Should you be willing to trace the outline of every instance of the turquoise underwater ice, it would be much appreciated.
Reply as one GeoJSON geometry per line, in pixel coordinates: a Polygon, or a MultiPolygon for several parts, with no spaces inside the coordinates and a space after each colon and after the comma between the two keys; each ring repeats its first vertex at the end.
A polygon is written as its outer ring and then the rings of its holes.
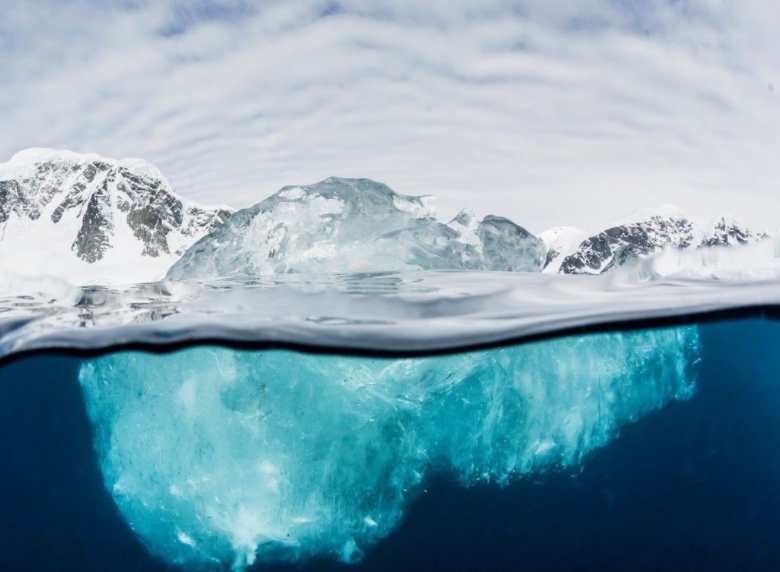
{"type": "Polygon", "coordinates": [[[124,518],[152,552],[166,561],[197,569],[223,563],[241,569],[257,561],[298,560],[314,556],[332,556],[347,562],[359,560],[371,546],[392,532],[431,476],[452,478],[467,487],[484,481],[505,484],[516,478],[580,464],[591,450],[606,445],[623,426],[672,401],[689,399],[695,390],[694,369],[700,347],[696,326],[656,330],[595,334],[464,353],[427,357],[389,358],[314,354],[277,349],[253,351],[204,346],[161,355],[133,352],[114,353],[90,360],[81,365],[80,376],[104,481],[124,518]]]}

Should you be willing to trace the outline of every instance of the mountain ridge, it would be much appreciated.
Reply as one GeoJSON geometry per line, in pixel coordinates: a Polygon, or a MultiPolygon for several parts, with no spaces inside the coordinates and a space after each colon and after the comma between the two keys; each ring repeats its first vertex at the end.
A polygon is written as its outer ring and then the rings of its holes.
{"type": "MultiPolygon", "coordinates": [[[[99,155],[33,147],[16,153],[8,162],[0,164],[0,268],[19,275],[55,275],[77,284],[152,281],[163,277],[196,242],[212,234],[237,211],[227,207],[206,207],[180,197],[157,167],[141,159],[110,159],[99,155]]],[[[543,267],[545,273],[601,274],[640,258],[649,258],[668,246],[683,253],[714,246],[750,245],[768,235],[748,229],[726,215],[704,223],[669,205],[634,213],[603,228],[588,233],[572,227],[555,227],[538,235],[546,251],[543,267]]],[[[466,250],[455,257],[469,268],[475,251],[481,257],[481,240],[491,240],[489,233],[477,238],[475,231],[496,233],[499,227],[505,230],[518,225],[502,217],[490,215],[480,222],[466,209],[440,228],[444,235],[436,239],[466,250]]],[[[416,233],[420,239],[434,227],[435,215],[428,197],[405,197],[372,180],[332,177],[316,185],[337,181],[374,185],[391,193],[391,203],[411,217],[408,222],[419,229],[397,229],[405,239],[416,233]]],[[[277,193],[293,206],[297,199],[292,195],[312,186],[286,186],[277,193]]],[[[393,233],[383,238],[391,255],[393,233]]],[[[517,264],[504,261],[498,267],[516,270],[517,264]]],[[[262,248],[263,244],[248,244],[246,248],[262,248]]],[[[446,249],[440,254],[452,258],[446,249]]]]}
{"type": "Polygon", "coordinates": [[[765,233],[755,232],[739,224],[732,216],[724,215],[705,221],[687,215],[675,207],[665,205],[661,207],[636,212],[602,229],[590,233],[569,227],[557,227],[544,232],[540,236],[548,248],[548,255],[544,272],[549,273],[580,274],[602,274],[637,258],[650,256],[669,246],[679,251],[690,251],[708,247],[748,245],[767,237],[765,233]]]}
{"type": "Polygon", "coordinates": [[[179,197],[157,167],[140,159],[110,159],[94,154],[85,154],[42,148],[33,148],[16,153],[7,163],[0,164],[0,261],[7,269],[23,274],[33,274],[52,269],[74,282],[130,280],[140,281],[157,279],[193,243],[228,219],[233,212],[223,208],[206,207],[179,197]],[[126,264],[128,272],[119,271],[126,264]]]}

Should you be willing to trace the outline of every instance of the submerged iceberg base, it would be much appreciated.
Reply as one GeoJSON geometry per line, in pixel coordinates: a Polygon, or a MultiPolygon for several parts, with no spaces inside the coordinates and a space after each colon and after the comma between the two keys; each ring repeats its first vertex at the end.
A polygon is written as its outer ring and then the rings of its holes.
{"type": "Polygon", "coordinates": [[[588,452],[612,440],[618,427],[674,400],[690,398],[694,385],[691,367],[698,355],[698,333],[695,327],[603,334],[445,356],[396,359],[316,355],[282,350],[242,351],[204,346],[161,356],[127,352],[108,355],[83,363],[80,376],[105,483],[124,517],[153,553],[172,563],[198,568],[225,562],[239,569],[256,561],[291,560],[329,554],[347,562],[360,559],[364,550],[394,530],[407,506],[431,475],[450,475],[465,486],[480,482],[506,483],[514,477],[578,464],[588,452]]]}

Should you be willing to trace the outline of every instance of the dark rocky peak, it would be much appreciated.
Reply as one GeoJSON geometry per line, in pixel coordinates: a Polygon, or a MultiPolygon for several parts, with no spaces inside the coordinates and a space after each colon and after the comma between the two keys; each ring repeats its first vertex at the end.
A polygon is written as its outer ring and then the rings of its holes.
{"type": "Polygon", "coordinates": [[[709,246],[747,244],[756,239],[764,238],[767,235],[763,233],[756,233],[742,227],[733,219],[729,217],[722,217],[715,221],[711,234],[703,240],[703,245],[709,246]]]}
{"type": "Polygon", "coordinates": [[[141,256],[179,255],[193,242],[225,221],[232,213],[226,209],[210,209],[183,200],[175,193],[166,179],[155,167],[144,161],[131,159],[118,161],[97,156],[45,149],[31,149],[17,154],[8,163],[0,164],[0,225],[14,215],[24,220],[35,221],[43,217],[70,234],[71,248],[78,258],[90,263],[103,259],[108,251],[116,245],[118,226],[126,225],[134,238],[141,243],[141,256]]]}
{"type": "Polygon", "coordinates": [[[573,251],[560,254],[564,256],[558,272],[572,274],[598,274],[606,272],[633,259],[653,254],[667,245],[681,250],[715,246],[729,246],[748,243],[763,237],[741,226],[731,218],[723,217],[711,223],[703,223],[687,217],[667,207],[659,214],[652,214],[619,224],[606,229],[582,240],[573,251]]]}

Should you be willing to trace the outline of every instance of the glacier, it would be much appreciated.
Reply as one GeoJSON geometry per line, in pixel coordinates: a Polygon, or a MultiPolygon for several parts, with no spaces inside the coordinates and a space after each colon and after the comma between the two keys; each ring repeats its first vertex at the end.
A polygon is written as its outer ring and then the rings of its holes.
{"type": "Polygon", "coordinates": [[[429,197],[415,197],[398,194],[385,185],[368,179],[352,179],[332,177],[314,185],[285,187],[264,201],[236,213],[224,224],[194,244],[169,269],[167,277],[178,280],[294,273],[314,274],[321,273],[447,269],[519,271],[541,271],[545,260],[546,248],[541,240],[506,218],[490,215],[479,221],[471,211],[465,209],[448,225],[437,221],[429,197]]]}
{"type": "Polygon", "coordinates": [[[695,325],[675,328],[594,334],[453,354],[396,358],[310,353],[279,349],[245,350],[203,345],[163,355],[124,351],[85,360],[79,375],[105,485],[125,519],[153,554],[172,564],[196,570],[227,565],[238,571],[255,562],[294,561],[321,555],[352,563],[399,525],[405,511],[433,477],[454,479],[466,487],[479,483],[507,484],[515,479],[576,466],[593,450],[615,438],[620,427],[676,400],[690,399],[694,391],[700,337],[695,325]]]}

